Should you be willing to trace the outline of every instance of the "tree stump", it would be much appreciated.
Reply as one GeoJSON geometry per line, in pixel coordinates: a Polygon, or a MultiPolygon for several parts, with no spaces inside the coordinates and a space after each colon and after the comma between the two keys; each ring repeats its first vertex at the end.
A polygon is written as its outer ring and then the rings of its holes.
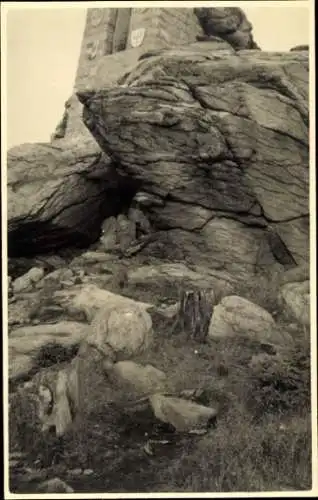
{"type": "Polygon", "coordinates": [[[180,296],[180,306],[178,319],[179,325],[189,338],[191,338],[199,342],[204,342],[208,334],[209,326],[213,310],[213,302],[211,296],[211,292],[207,290],[182,290],[180,296]]]}

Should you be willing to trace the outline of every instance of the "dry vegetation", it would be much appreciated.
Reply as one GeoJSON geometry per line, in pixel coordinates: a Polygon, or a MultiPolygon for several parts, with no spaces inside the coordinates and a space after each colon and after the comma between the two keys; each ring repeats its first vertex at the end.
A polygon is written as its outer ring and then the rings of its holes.
{"type": "MultiPolygon", "coordinates": [[[[171,335],[169,324],[158,317],[153,320],[157,340],[147,353],[136,358],[136,362],[149,363],[166,372],[174,389],[203,387],[202,404],[218,405],[219,415],[216,427],[203,436],[172,436],[172,443],[158,448],[153,456],[147,456],[141,449],[146,440],[145,433],[160,436],[160,429],[154,430],[151,419],[146,416],[130,415],[122,412],[122,398],[119,394],[119,408],[109,403],[105,384],[98,374],[91,373],[89,383],[90,394],[85,413],[75,424],[73,431],[61,442],[47,444],[33,442],[32,451],[27,440],[29,465],[41,462],[51,477],[53,473],[66,481],[78,492],[113,492],[172,491],[201,492],[302,490],[311,489],[310,355],[309,332],[300,327],[288,329],[289,321],[281,311],[277,311],[277,320],[282,330],[286,331],[286,344],[273,355],[261,343],[244,338],[220,339],[201,344],[185,337],[184,333],[177,330],[171,335]],[[66,471],[76,467],[94,469],[94,476],[73,478],[71,481],[66,471]]],[[[256,285],[249,294],[241,290],[244,296],[273,311],[275,291],[256,285]]],[[[175,297],[176,288],[168,287],[159,293],[168,300],[175,297]]],[[[137,296],[139,290],[126,289],[124,294],[137,296]]],[[[18,488],[18,478],[13,478],[12,487],[18,488]]],[[[21,446],[21,436],[12,433],[12,439],[18,439],[21,446]]],[[[147,301],[159,297],[150,297],[147,289],[147,301]]],[[[24,428],[24,440],[29,432],[24,428]]],[[[25,418],[22,411],[19,419],[25,418]]]]}

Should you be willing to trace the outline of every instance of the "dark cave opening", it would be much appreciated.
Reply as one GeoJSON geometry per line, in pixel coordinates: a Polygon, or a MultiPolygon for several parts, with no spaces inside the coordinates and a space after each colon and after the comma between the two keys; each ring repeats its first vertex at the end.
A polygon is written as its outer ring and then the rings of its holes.
{"type": "Polygon", "coordinates": [[[55,223],[54,219],[46,220],[36,216],[24,218],[18,217],[11,219],[8,223],[8,258],[29,258],[52,253],[58,253],[68,250],[76,252],[79,249],[86,249],[91,245],[97,242],[101,235],[101,226],[103,221],[107,218],[113,216],[117,217],[121,213],[126,214],[139,187],[139,185],[136,181],[123,177],[117,179],[108,189],[106,185],[103,195],[100,199],[92,201],[92,205],[88,207],[88,213],[84,212],[82,217],[77,217],[75,222],[70,219],[69,227],[55,223]]]}

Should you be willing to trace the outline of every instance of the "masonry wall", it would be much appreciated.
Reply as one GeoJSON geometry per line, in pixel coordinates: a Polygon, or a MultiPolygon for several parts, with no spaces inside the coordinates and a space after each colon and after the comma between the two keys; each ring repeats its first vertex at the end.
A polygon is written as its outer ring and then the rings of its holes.
{"type": "MultiPolygon", "coordinates": [[[[192,8],[120,8],[98,9],[87,9],[87,16],[74,87],[74,92],[94,87],[113,86],[119,78],[132,69],[137,63],[139,58],[143,53],[153,50],[181,45],[185,45],[195,42],[197,34],[202,34],[202,30],[192,8]]],[[[81,119],[82,106],[75,96],[69,101],[68,112],[68,123],[66,131],[67,137],[75,134],[88,135],[81,119]]]]}
{"type": "Polygon", "coordinates": [[[130,35],[127,49],[132,47],[131,40],[131,35],[134,30],[141,28],[146,28],[145,36],[142,45],[145,50],[169,47],[176,45],[187,44],[196,41],[196,35],[203,32],[194,13],[192,8],[147,8],[143,9],[139,8],[134,8],[132,12],[130,27],[130,35]]]}
{"type": "Polygon", "coordinates": [[[191,43],[196,41],[196,35],[203,33],[192,8],[185,9],[175,8],[135,8],[131,9],[121,8],[111,8],[109,9],[88,9],[86,25],[84,32],[83,39],[75,83],[75,90],[89,88],[96,74],[100,59],[107,57],[103,62],[109,65],[109,72],[110,82],[113,83],[113,61],[117,75],[119,67],[118,61],[123,61],[125,68],[130,67],[128,56],[135,62],[141,54],[150,50],[158,49],[191,43]],[[110,56],[128,50],[127,57],[114,58],[110,56]]]}

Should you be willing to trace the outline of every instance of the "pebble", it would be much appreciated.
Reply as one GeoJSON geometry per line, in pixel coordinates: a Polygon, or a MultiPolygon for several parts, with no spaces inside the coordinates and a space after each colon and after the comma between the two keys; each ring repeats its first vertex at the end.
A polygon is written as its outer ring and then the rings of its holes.
{"type": "Polygon", "coordinates": [[[83,470],[80,468],[74,468],[76,469],[71,469],[68,471],[69,475],[76,476],[78,476],[82,474],[83,470]]]}
{"type": "Polygon", "coordinates": [[[83,472],[83,474],[87,476],[90,475],[94,474],[94,471],[91,469],[85,469],[83,472]]]}
{"type": "Polygon", "coordinates": [[[59,282],[61,283],[62,287],[70,287],[74,285],[74,281],[70,280],[67,280],[59,282]]]}
{"type": "Polygon", "coordinates": [[[113,256],[104,252],[86,252],[81,255],[81,258],[87,262],[94,263],[101,262],[105,262],[113,258],[113,256]]]}

